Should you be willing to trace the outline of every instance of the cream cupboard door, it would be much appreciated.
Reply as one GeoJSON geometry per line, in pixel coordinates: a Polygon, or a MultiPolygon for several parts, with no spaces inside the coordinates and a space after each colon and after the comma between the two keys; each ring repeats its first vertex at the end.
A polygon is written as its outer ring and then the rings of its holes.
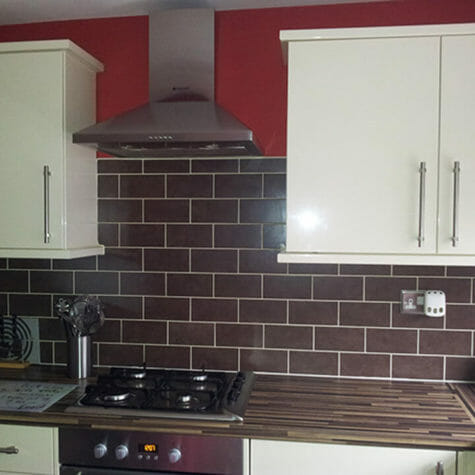
{"type": "Polygon", "coordinates": [[[473,254],[475,250],[475,227],[474,214],[475,190],[475,36],[450,36],[442,38],[441,64],[442,62],[441,82],[440,191],[440,215],[439,252],[457,254],[473,254]],[[459,165],[458,201],[454,195],[457,191],[456,161],[459,165]]]}
{"type": "Polygon", "coordinates": [[[63,54],[56,52],[24,52],[1,54],[0,69],[0,150],[1,158],[0,189],[2,198],[0,202],[0,243],[3,248],[64,248],[63,241],[61,219],[55,218],[62,215],[62,208],[64,202],[62,180],[63,168],[62,159],[64,146],[61,131],[63,127],[63,54]],[[49,166],[51,174],[49,182],[51,237],[50,244],[44,244],[44,221],[45,217],[44,200],[44,166],[49,166]]]}
{"type": "Polygon", "coordinates": [[[439,38],[431,37],[352,39],[290,42],[289,46],[288,153],[291,164],[288,169],[287,252],[358,253],[434,253],[436,249],[437,176],[439,84],[439,38]],[[418,247],[420,180],[420,162],[426,163],[424,222],[424,242],[418,247]]]}
{"type": "Polygon", "coordinates": [[[352,446],[259,440],[251,440],[251,475],[421,475],[434,475],[439,472],[448,475],[456,475],[456,451],[372,447],[352,446]],[[437,463],[442,463],[443,471],[436,472],[437,463]]]}
{"type": "Polygon", "coordinates": [[[58,447],[58,429],[50,427],[39,427],[4,424],[0,425],[0,475],[13,473],[55,475],[59,474],[58,447]],[[2,453],[1,449],[5,449],[10,447],[13,447],[19,451],[15,454],[2,453]]]}

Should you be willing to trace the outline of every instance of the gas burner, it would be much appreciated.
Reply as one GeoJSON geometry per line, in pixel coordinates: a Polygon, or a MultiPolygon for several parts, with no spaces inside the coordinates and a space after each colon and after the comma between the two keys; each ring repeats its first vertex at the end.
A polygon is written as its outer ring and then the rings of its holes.
{"type": "Polygon", "coordinates": [[[125,379],[143,379],[147,377],[147,373],[145,366],[141,368],[111,368],[111,376],[119,377],[125,379]]]}
{"type": "Polygon", "coordinates": [[[101,398],[104,402],[122,402],[128,399],[131,395],[129,391],[117,389],[113,389],[106,393],[108,394],[103,394],[101,398]]]}
{"type": "Polygon", "coordinates": [[[208,374],[204,373],[203,373],[196,375],[192,376],[192,380],[200,382],[205,381],[208,379],[208,374]]]}
{"type": "Polygon", "coordinates": [[[189,409],[192,408],[197,409],[203,406],[203,405],[199,398],[193,395],[189,394],[178,394],[175,401],[176,407],[185,409],[189,409]]]}

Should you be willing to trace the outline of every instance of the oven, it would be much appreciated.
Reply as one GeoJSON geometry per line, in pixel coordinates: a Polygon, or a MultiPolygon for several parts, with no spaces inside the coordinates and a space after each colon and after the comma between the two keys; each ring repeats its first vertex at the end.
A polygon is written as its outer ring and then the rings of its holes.
{"type": "MultiPolygon", "coordinates": [[[[87,415],[122,416],[121,427],[131,415],[138,421],[145,418],[155,418],[159,427],[159,418],[173,418],[183,420],[206,420],[230,424],[242,422],[254,381],[254,374],[250,372],[237,372],[233,373],[199,370],[194,371],[149,369],[144,367],[110,368],[109,373],[99,375],[94,383],[87,385],[83,394],[75,404],[66,408],[67,412],[87,415]]],[[[59,452],[62,475],[91,475],[114,474],[121,475],[146,473],[173,474],[241,475],[248,472],[246,460],[248,452],[245,440],[231,437],[216,437],[175,433],[170,429],[168,433],[140,430],[128,430],[81,428],[72,427],[59,429],[59,452]]]]}
{"type": "Polygon", "coordinates": [[[170,474],[243,475],[247,457],[246,441],[238,438],[168,434],[144,431],[105,430],[82,428],[60,428],[59,435],[60,475],[99,475],[114,474],[118,475],[159,474],[170,474]]]}

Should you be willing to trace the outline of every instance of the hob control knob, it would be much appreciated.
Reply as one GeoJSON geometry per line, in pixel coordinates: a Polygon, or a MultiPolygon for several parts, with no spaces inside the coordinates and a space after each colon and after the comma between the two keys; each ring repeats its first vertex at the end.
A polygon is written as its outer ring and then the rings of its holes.
{"type": "Polygon", "coordinates": [[[118,446],[117,446],[115,450],[115,455],[117,460],[122,460],[126,458],[128,456],[129,452],[128,448],[126,445],[122,444],[118,446]]]}
{"type": "Polygon", "coordinates": [[[107,452],[107,448],[105,444],[101,443],[98,444],[94,446],[94,457],[97,459],[103,458],[106,454],[107,452]]]}
{"type": "Polygon", "coordinates": [[[169,451],[168,456],[169,462],[173,464],[178,462],[181,459],[182,455],[181,451],[177,448],[174,448],[169,451]]]}

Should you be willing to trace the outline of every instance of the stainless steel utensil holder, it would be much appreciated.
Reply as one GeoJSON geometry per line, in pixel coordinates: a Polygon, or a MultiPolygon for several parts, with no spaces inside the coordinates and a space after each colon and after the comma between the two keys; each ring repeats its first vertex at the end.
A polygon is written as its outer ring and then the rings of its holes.
{"type": "Polygon", "coordinates": [[[92,373],[92,364],[91,353],[92,347],[91,340],[91,336],[68,335],[68,377],[79,379],[90,377],[92,373]]]}

